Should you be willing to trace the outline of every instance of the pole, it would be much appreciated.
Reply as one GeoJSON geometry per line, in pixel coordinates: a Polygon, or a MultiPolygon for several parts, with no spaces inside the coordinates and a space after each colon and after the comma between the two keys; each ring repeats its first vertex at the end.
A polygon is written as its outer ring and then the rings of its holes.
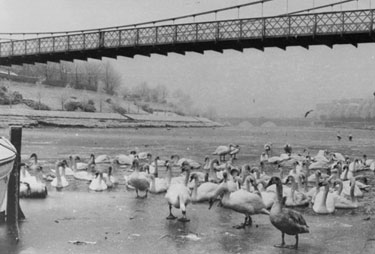
{"type": "Polygon", "coordinates": [[[10,174],[8,185],[7,202],[7,223],[12,226],[12,232],[14,235],[17,242],[19,239],[19,234],[18,221],[20,218],[24,219],[25,217],[19,205],[19,192],[20,162],[21,162],[20,158],[22,139],[22,126],[10,126],[10,140],[16,149],[17,152],[12,171],[10,174]]]}

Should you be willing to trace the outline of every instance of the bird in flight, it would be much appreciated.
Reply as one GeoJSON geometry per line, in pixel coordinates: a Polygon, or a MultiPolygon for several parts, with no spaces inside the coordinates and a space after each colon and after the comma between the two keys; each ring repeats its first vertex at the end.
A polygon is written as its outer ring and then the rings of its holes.
{"type": "Polygon", "coordinates": [[[304,116],[305,118],[313,111],[315,110],[310,110],[306,112],[304,116]]]}

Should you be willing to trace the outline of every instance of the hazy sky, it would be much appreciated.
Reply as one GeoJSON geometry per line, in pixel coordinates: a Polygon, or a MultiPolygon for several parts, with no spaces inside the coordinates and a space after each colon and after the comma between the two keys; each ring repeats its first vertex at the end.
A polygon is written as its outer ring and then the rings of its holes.
{"type": "MultiPolygon", "coordinates": [[[[370,98],[375,90],[375,44],[362,44],[357,48],[348,45],[336,46],[332,49],[325,46],[314,46],[308,50],[297,47],[290,47],[285,51],[275,48],[266,48],[264,52],[246,48],[243,53],[227,49],[223,54],[207,51],[203,55],[188,52],[185,56],[174,54],[166,56],[152,55],[151,57],[137,56],[133,59],[121,57],[112,61],[121,73],[124,85],[131,86],[145,81],[152,85],[163,84],[172,90],[179,88],[191,95],[196,107],[205,108],[212,105],[221,115],[250,116],[303,116],[304,112],[315,107],[316,103],[328,102],[334,99],[349,98],[370,98]]],[[[115,26],[156,19],[171,17],[244,3],[251,1],[229,0],[37,0],[30,1],[22,0],[0,0],[0,32],[30,32],[74,30],[115,26]]],[[[275,0],[264,5],[264,16],[286,12],[286,0],[275,0]]],[[[288,11],[311,7],[314,0],[288,0],[288,11]]],[[[261,16],[261,7],[257,7],[245,8],[240,11],[240,17],[261,16]]],[[[219,14],[219,18],[227,17],[236,18],[237,11],[219,14]]],[[[370,0],[359,0],[358,4],[359,8],[368,8],[370,0]]],[[[357,1],[342,6],[342,8],[357,8],[357,1]]],[[[327,1],[315,0],[315,5],[328,3],[327,1]]],[[[332,3],[339,0],[327,0],[332,3]]],[[[340,10],[340,5],[333,10],[340,10]]]]}

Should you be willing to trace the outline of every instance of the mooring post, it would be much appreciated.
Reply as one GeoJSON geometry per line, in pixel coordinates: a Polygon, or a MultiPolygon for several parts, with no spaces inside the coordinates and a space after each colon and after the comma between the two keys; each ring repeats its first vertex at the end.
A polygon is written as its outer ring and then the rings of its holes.
{"type": "Polygon", "coordinates": [[[7,223],[13,225],[13,230],[17,240],[19,235],[18,228],[18,220],[25,217],[22,211],[19,206],[19,190],[20,164],[21,160],[20,153],[21,155],[22,132],[22,127],[18,126],[10,126],[10,140],[13,145],[16,149],[17,152],[12,171],[10,174],[8,185],[7,202],[7,223]]]}

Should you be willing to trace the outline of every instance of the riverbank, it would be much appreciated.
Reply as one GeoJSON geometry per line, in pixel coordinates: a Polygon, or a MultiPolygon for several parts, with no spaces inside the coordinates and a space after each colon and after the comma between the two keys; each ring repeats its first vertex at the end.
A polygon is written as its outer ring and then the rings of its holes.
{"type": "Polygon", "coordinates": [[[70,112],[64,111],[50,111],[34,110],[19,108],[8,108],[2,107],[0,111],[0,127],[6,128],[10,125],[20,125],[24,127],[44,127],[48,126],[59,127],[99,128],[120,128],[153,127],[218,127],[222,125],[206,118],[174,115],[134,114],[104,113],[70,112]]]}

